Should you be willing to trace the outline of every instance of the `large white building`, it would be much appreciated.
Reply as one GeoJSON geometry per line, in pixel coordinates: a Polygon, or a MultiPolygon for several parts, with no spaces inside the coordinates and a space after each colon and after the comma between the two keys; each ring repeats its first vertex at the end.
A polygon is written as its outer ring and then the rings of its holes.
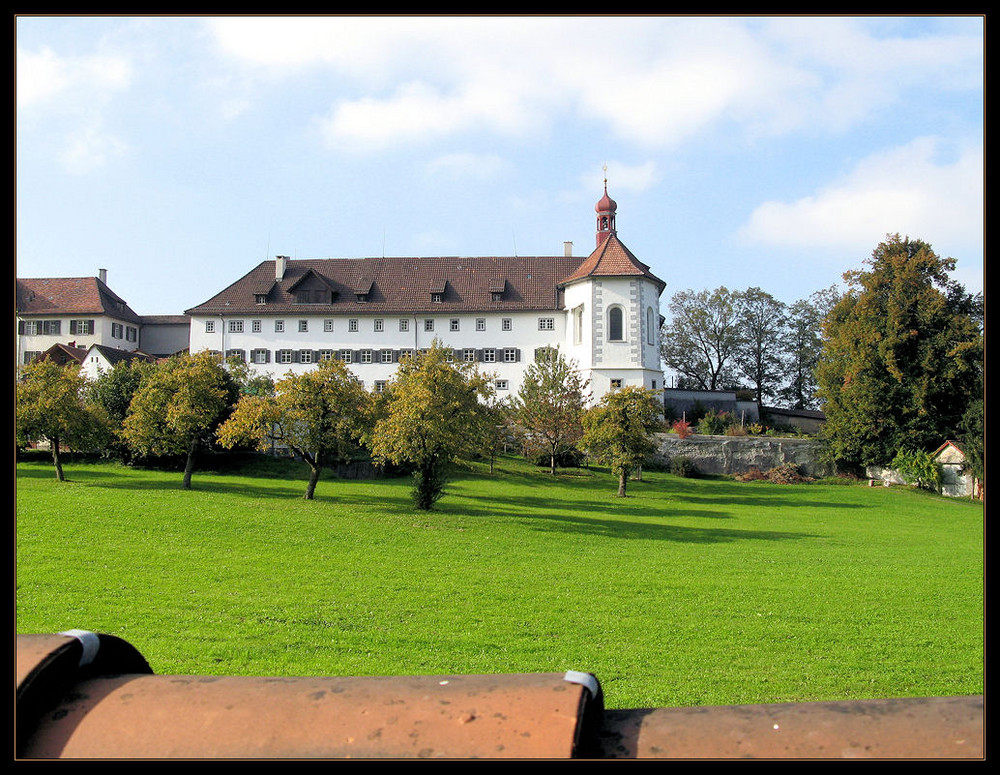
{"type": "Polygon", "coordinates": [[[341,358],[369,389],[378,390],[391,378],[401,357],[430,346],[435,339],[454,350],[455,359],[476,362],[481,370],[493,374],[499,395],[517,392],[527,368],[540,352],[557,346],[589,379],[595,401],[612,388],[634,385],[655,389],[664,387],[659,357],[659,297],[666,285],[618,239],[615,222],[617,205],[607,194],[596,205],[596,249],[587,257],[469,257],[325,259],[292,260],[284,256],[265,261],[221,292],[185,313],[191,318],[190,352],[207,350],[244,359],[275,378],[308,369],[323,359],[341,358]]]}

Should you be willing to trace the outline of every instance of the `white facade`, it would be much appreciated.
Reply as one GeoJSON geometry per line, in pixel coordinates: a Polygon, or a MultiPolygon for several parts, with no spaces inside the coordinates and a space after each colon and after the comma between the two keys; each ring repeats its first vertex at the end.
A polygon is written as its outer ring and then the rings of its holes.
{"type": "Polygon", "coordinates": [[[191,315],[190,352],[207,350],[244,359],[256,370],[277,379],[289,373],[300,373],[314,367],[317,361],[338,358],[347,362],[355,375],[369,389],[378,389],[392,378],[401,356],[430,347],[435,340],[455,351],[455,360],[474,362],[482,373],[492,374],[499,394],[518,390],[526,370],[540,348],[559,346],[565,353],[567,314],[561,310],[530,312],[395,315],[346,315],[308,314],[306,310],[297,315],[191,315]]]}
{"type": "Polygon", "coordinates": [[[312,368],[320,360],[337,358],[348,362],[353,373],[368,389],[379,390],[392,378],[401,356],[429,347],[435,340],[454,350],[454,359],[471,362],[494,378],[499,396],[518,392],[526,372],[539,350],[558,347],[588,377],[594,402],[611,389],[635,385],[655,390],[664,387],[659,358],[659,297],[665,285],[618,240],[614,226],[616,205],[606,194],[595,209],[598,215],[597,247],[589,257],[461,257],[292,260],[284,256],[263,263],[206,302],[185,312],[190,318],[190,352],[211,351],[226,357],[238,357],[275,379],[312,368]]]}

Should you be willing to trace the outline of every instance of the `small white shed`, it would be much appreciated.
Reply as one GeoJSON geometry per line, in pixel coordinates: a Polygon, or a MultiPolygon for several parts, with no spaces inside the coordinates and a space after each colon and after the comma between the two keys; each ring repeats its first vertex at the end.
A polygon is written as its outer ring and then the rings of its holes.
{"type": "Polygon", "coordinates": [[[955,497],[965,497],[978,496],[981,490],[981,483],[971,475],[963,472],[963,466],[965,462],[965,455],[961,449],[955,441],[948,440],[933,453],[934,462],[940,467],[942,475],[941,482],[941,491],[943,495],[955,497]]]}

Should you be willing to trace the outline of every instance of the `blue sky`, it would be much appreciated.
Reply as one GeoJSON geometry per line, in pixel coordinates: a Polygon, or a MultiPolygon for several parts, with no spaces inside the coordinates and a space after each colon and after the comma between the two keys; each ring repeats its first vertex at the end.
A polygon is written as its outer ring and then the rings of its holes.
{"type": "Polygon", "coordinates": [[[422,18],[258,17],[22,17],[17,19],[17,276],[88,276],[106,267],[110,286],[141,314],[176,314],[206,300],[266,258],[464,255],[560,255],[567,240],[582,257],[594,248],[595,211],[606,164],[609,194],[618,202],[618,237],[667,284],[661,306],[675,290],[758,286],[789,303],[840,281],[843,271],[859,268],[888,231],[920,238],[958,262],[955,277],[974,292],[983,286],[983,18],[693,17],[422,18]]]}

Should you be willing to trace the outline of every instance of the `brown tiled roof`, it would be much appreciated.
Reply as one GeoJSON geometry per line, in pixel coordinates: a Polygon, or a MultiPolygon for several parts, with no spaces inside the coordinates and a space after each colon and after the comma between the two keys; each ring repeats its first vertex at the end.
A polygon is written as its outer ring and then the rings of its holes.
{"type": "Polygon", "coordinates": [[[654,275],[648,266],[637,259],[615,234],[611,234],[570,274],[559,283],[563,285],[593,277],[606,276],[641,276],[657,284],[661,290],[665,287],[665,283],[654,275]]]}
{"type": "Polygon", "coordinates": [[[155,362],[155,357],[141,350],[128,351],[103,345],[95,345],[92,347],[102,354],[109,363],[113,366],[120,362],[130,362],[137,359],[149,362],[155,362]]]}
{"type": "Polygon", "coordinates": [[[141,322],[140,318],[127,304],[96,277],[66,278],[16,279],[16,296],[17,314],[23,317],[35,316],[80,315],[106,315],[137,324],[141,322]]]}
{"type": "Polygon", "coordinates": [[[56,343],[39,356],[39,360],[50,360],[62,365],[73,362],[78,365],[82,363],[88,351],[88,348],[81,348],[71,344],[56,343]]]}
{"type": "Polygon", "coordinates": [[[267,305],[257,305],[254,293],[275,278],[275,261],[261,263],[242,278],[205,302],[187,310],[186,314],[299,314],[327,309],[330,314],[365,313],[405,314],[422,313],[446,314],[450,312],[545,310],[559,309],[561,303],[560,280],[573,273],[582,260],[578,257],[456,257],[329,259],[288,260],[284,278],[276,283],[269,296],[267,305]],[[319,275],[336,291],[332,304],[297,304],[290,290],[309,270],[319,275]],[[498,278],[506,279],[503,300],[494,302],[491,290],[498,278]],[[354,292],[361,286],[370,287],[366,302],[359,302],[354,292]],[[431,294],[443,287],[442,302],[433,303],[431,294]]]}

